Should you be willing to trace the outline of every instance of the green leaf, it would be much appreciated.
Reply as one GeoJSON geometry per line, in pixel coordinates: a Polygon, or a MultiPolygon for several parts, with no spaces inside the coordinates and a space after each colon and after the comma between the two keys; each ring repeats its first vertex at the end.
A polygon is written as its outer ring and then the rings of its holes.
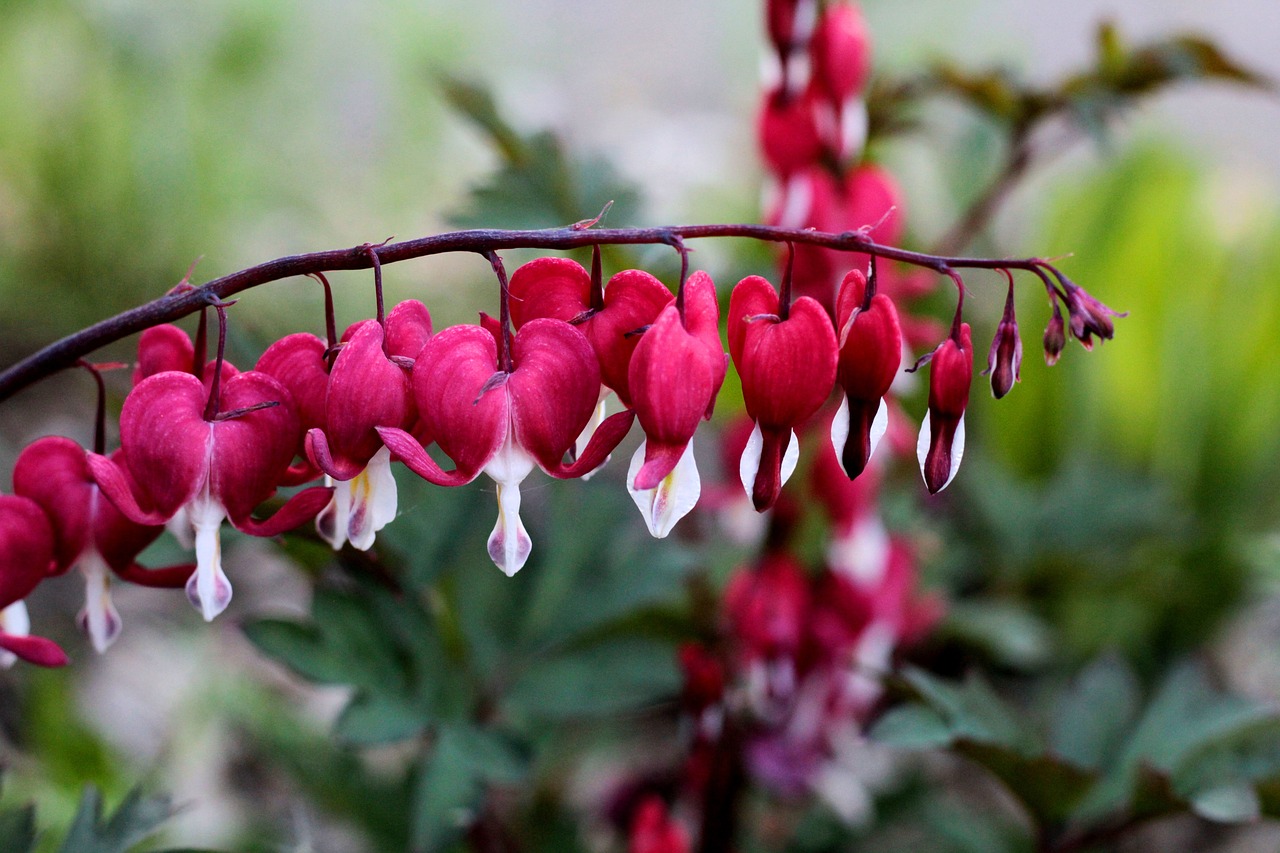
{"type": "Polygon", "coordinates": [[[359,745],[370,745],[394,742],[418,735],[423,731],[430,721],[430,717],[422,711],[395,698],[375,693],[359,692],[349,702],[336,721],[334,729],[336,735],[349,743],[359,745]]]}
{"type": "Polygon", "coordinates": [[[867,734],[870,738],[890,746],[906,749],[929,749],[950,745],[954,740],[952,730],[938,713],[927,707],[914,704],[905,704],[892,709],[878,719],[867,734]]]}
{"type": "Polygon", "coordinates": [[[168,797],[144,798],[138,788],[131,791],[112,816],[104,822],[102,796],[96,788],[89,786],[84,791],[74,820],[60,849],[61,853],[123,853],[155,832],[174,812],[168,797]]]}
{"type": "Polygon", "coordinates": [[[1136,719],[1141,703],[1140,689],[1136,677],[1120,658],[1107,656],[1097,660],[1078,676],[1069,691],[1056,700],[1049,740],[1052,749],[1064,759],[1082,768],[1101,769],[1121,751],[1124,738],[1136,719]]]}
{"type": "Polygon", "coordinates": [[[570,651],[549,660],[531,665],[512,685],[506,699],[513,711],[547,719],[562,719],[614,713],[651,704],[675,695],[679,688],[680,679],[675,660],[675,650],[670,643],[640,638],[625,638],[610,640],[570,651]]]}
{"type": "Polygon", "coordinates": [[[1033,732],[1020,723],[1018,716],[993,692],[988,684],[976,675],[969,676],[963,684],[957,685],[943,681],[921,670],[912,668],[903,673],[905,680],[920,696],[948,725],[955,738],[1006,747],[1023,754],[1034,754],[1037,750],[1037,739],[1033,732]]]}
{"type": "Polygon", "coordinates": [[[422,763],[415,786],[412,805],[412,848],[423,853],[439,850],[458,838],[473,819],[483,797],[486,783],[511,783],[519,781],[527,774],[527,755],[498,733],[467,726],[443,726],[438,732],[435,744],[422,763]]]}
{"type": "Polygon", "coordinates": [[[1031,669],[1044,664],[1052,653],[1052,637],[1046,623],[1019,604],[994,600],[958,601],[949,608],[942,630],[957,639],[980,650],[997,663],[1018,669],[1031,669]]]}
{"type": "Polygon", "coordinates": [[[10,853],[29,853],[34,849],[37,837],[34,804],[0,811],[0,850],[10,853]]]}

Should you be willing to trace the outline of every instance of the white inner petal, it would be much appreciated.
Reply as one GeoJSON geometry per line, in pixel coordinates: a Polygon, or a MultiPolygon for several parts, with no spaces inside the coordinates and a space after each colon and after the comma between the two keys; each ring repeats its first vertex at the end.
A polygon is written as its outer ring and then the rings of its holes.
{"type": "MultiPolygon", "coordinates": [[[[963,457],[965,442],[965,431],[964,416],[962,415],[957,425],[950,453],[950,471],[947,479],[938,491],[942,491],[952,482],[958,471],[963,457]]],[[[925,463],[931,442],[930,425],[930,413],[926,411],[918,438],[917,445],[917,456],[923,477],[925,463]]]]}
{"type": "Polygon", "coordinates": [[[498,515],[497,521],[488,541],[488,550],[491,560],[510,577],[524,566],[531,551],[531,541],[522,523],[519,513],[521,500],[520,485],[532,470],[535,464],[533,458],[514,441],[510,428],[503,446],[483,471],[497,483],[498,515]]]}
{"type": "Polygon", "coordinates": [[[226,608],[232,597],[231,585],[222,568],[221,561],[220,532],[221,524],[226,515],[225,508],[211,496],[206,482],[201,494],[189,505],[191,521],[195,531],[195,545],[197,564],[196,572],[187,583],[186,590],[189,600],[202,614],[206,621],[211,621],[226,608]]]}
{"type": "MultiPolygon", "coordinates": [[[[0,611],[0,631],[6,634],[19,637],[28,636],[30,631],[30,619],[24,601],[18,600],[0,611]]],[[[0,650],[0,667],[9,668],[19,659],[10,651],[0,650]]]]}
{"type": "Polygon", "coordinates": [[[780,480],[779,487],[785,485],[797,468],[799,457],[799,440],[793,429],[790,434],[790,438],[781,463],[780,480]]]}
{"type": "Polygon", "coordinates": [[[328,475],[324,476],[324,485],[334,489],[329,502],[317,516],[315,522],[317,533],[336,551],[342,548],[346,540],[350,514],[351,490],[346,487],[346,482],[336,482],[328,475]]]}
{"type": "Polygon", "coordinates": [[[860,153],[866,144],[869,126],[869,116],[865,100],[856,94],[845,100],[841,107],[841,122],[840,135],[844,158],[849,159],[860,153]]]}
{"type": "MultiPolygon", "coordinates": [[[[607,415],[607,398],[611,392],[602,385],[599,402],[591,418],[582,432],[575,441],[575,448],[574,459],[580,459],[591,439],[607,415]]],[[[581,477],[581,481],[587,481],[598,471],[602,469],[608,462],[610,457],[606,456],[599,466],[581,477]]]]}
{"type": "Polygon", "coordinates": [[[740,459],[739,472],[741,482],[749,498],[753,495],[754,484],[759,468],[763,446],[763,436],[758,422],[756,422],[740,459]]]}
{"type": "Polygon", "coordinates": [[[194,546],[194,540],[192,523],[186,506],[182,506],[165,524],[165,528],[176,540],[182,549],[191,550],[194,546]]]}
{"type": "Polygon", "coordinates": [[[888,424],[888,406],[885,398],[881,398],[878,408],[870,429],[870,439],[868,455],[868,464],[873,456],[881,440],[887,432],[888,424]]]}
{"type": "Polygon", "coordinates": [[[838,459],[842,460],[845,446],[847,442],[850,428],[850,409],[847,395],[842,394],[840,405],[832,420],[830,434],[832,445],[838,459]]]}
{"type": "Polygon", "coordinates": [[[364,551],[373,545],[376,533],[396,517],[398,498],[397,486],[391,468],[391,451],[384,446],[372,457],[364,470],[352,480],[338,485],[338,491],[347,492],[348,507],[347,538],[356,549],[364,551]]]}
{"type": "Polygon", "coordinates": [[[122,627],[122,621],[111,597],[111,572],[105,560],[96,549],[91,547],[81,554],[76,564],[85,581],[85,605],[78,617],[81,627],[89,637],[96,652],[103,653],[117,638],[122,627]]]}
{"type": "Polygon", "coordinates": [[[657,538],[665,538],[679,520],[689,513],[696,504],[701,494],[700,479],[693,451],[693,444],[691,439],[673,470],[653,489],[639,490],[634,487],[635,478],[643,465],[647,442],[642,441],[632,458],[627,478],[628,491],[642,514],[651,535],[657,538]]]}

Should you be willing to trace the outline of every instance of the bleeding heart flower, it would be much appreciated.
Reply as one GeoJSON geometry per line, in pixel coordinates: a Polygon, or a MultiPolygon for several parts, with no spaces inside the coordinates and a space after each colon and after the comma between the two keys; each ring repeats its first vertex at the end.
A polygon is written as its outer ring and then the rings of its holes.
{"type": "Polygon", "coordinates": [[[601,383],[615,393],[622,404],[630,409],[632,404],[628,381],[632,356],[642,337],[636,333],[653,323],[661,310],[675,299],[672,293],[654,276],[641,270],[623,270],[611,277],[601,293],[596,293],[591,275],[577,262],[567,258],[543,257],[523,265],[512,274],[509,287],[513,328],[517,331],[534,318],[552,318],[572,323],[588,340],[598,360],[601,383]]]}
{"type": "Polygon", "coordinates": [[[771,507],[796,466],[799,450],[794,428],[816,413],[831,392],[836,377],[837,343],[829,316],[817,302],[807,297],[797,298],[784,319],[778,295],[766,280],[755,275],[742,280],[734,289],[730,302],[728,328],[730,352],[740,374],[747,413],[757,422],[740,463],[740,477],[758,512],[771,507]]]}
{"type": "Polygon", "coordinates": [[[903,349],[902,334],[894,304],[885,294],[876,293],[870,300],[866,299],[867,280],[859,270],[846,274],[837,297],[836,312],[839,347],[837,381],[844,393],[844,399],[831,424],[831,441],[850,480],[862,473],[888,427],[888,409],[885,399],[900,367],[903,349]]]}
{"type": "Polygon", "coordinates": [[[454,486],[468,483],[483,471],[497,483],[499,518],[487,544],[491,558],[509,576],[524,566],[532,545],[520,519],[520,484],[536,465],[555,478],[573,478],[595,469],[627,432],[634,417],[630,410],[613,416],[603,423],[585,450],[571,465],[562,461],[593,414],[601,377],[591,345],[577,329],[560,320],[540,318],[527,321],[513,339],[509,365],[503,365],[495,336],[481,326],[453,326],[433,337],[420,352],[413,370],[413,391],[424,424],[442,451],[453,460],[456,469],[445,472],[407,431],[394,428],[377,429],[387,447],[418,475],[437,485],[454,486]]]}
{"type": "MultiPolygon", "coordinates": [[[[376,532],[395,518],[399,498],[390,466],[390,456],[375,428],[411,429],[423,439],[419,414],[411,393],[407,369],[431,336],[431,319],[425,306],[413,299],[398,304],[386,317],[385,328],[373,319],[352,325],[344,335],[345,343],[328,375],[323,391],[323,420],[307,429],[306,455],[334,487],[332,502],[317,517],[317,531],[337,550],[348,540],[356,549],[366,550],[372,546],[376,532]]],[[[295,375],[306,405],[314,413],[320,385],[317,370],[325,365],[322,354],[317,364],[315,343],[299,341],[279,356],[306,363],[295,375]]]]}
{"type": "Polygon", "coordinates": [[[629,832],[627,853],[688,853],[692,849],[688,835],[684,828],[669,815],[666,805],[658,795],[649,795],[639,803],[632,818],[629,832]]]}
{"type": "Polygon", "coordinates": [[[52,641],[39,637],[29,636],[29,620],[22,600],[34,590],[41,580],[55,572],[53,528],[38,504],[28,498],[14,495],[0,495],[0,650],[0,665],[10,666],[16,657],[38,665],[52,667],[66,665],[66,654],[52,641]]]}
{"type": "Polygon", "coordinates": [[[824,151],[824,142],[820,126],[822,114],[825,107],[816,90],[810,87],[799,93],[793,93],[780,86],[766,95],[758,123],[759,143],[765,159],[771,170],[782,179],[812,166],[821,159],[824,151]]]}
{"type": "MultiPolygon", "coordinates": [[[[161,372],[172,371],[195,373],[195,348],[189,336],[180,328],[171,324],[163,324],[145,329],[139,337],[138,360],[131,380],[135,386],[144,379],[161,372]]],[[[215,361],[209,360],[198,375],[208,386],[211,382],[215,361]]],[[[225,381],[240,371],[224,359],[222,363],[222,380],[225,381]]]]}
{"type": "Polygon", "coordinates": [[[858,6],[849,2],[828,6],[820,17],[813,33],[811,48],[814,84],[835,103],[841,104],[865,88],[871,65],[871,44],[865,20],[858,6]]]}
{"type": "Polygon", "coordinates": [[[211,621],[231,600],[231,586],[222,569],[219,530],[224,517],[243,532],[261,536],[276,535],[314,517],[330,498],[330,489],[312,488],[294,495],[270,518],[260,522],[251,516],[254,508],[272,495],[293,457],[300,425],[288,391],[276,379],[254,370],[237,374],[221,386],[219,413],[207,416],[204,385],[188,373],[164,372],[144,380],[127,397],[119,420],[124,465],[93,453],[88,458],[94,479],[119,510],[132,521],[146,525],[163,524],[183,511],[195,535],[196,567],[187,584],[188,598],[211,621]]]}
{"type": "Polygon", "coordinates": [[[922,423],[917,445],[917,455],[926,487],[930,493],[936,493],[948,486],[957,472],[963,456],[965,439],[964,414],[967,405],[973,369],[973,355],[969,323],[962,323],[957,330],[934,351],[930,364],[930,380],[928,410],[922,423]]]}
{"type": "MultiPolygon", "coordinates": [[[[163,526],[137,524],[123,515],[102,493],[92,476],[86,451],[68,437],[51,436],[37,440],[23,450],[14,466],[13,479],[15,493],[36,501],[51,523],[54,535],[56,572],[62,573],[74,567],[84,576],[87,600],[78,617],[79,625],[89,636],[96,651],[103,652],[118,636],[122,623],[110,596],[111,573],[140,585],[164,588],[182,588],[196,567],[187,564],[149,571],[136,563],[137,555],[161,534],[163,526]]],[[[119,451],[111,457],[115,465],[121,465],[122,455],[119,451]]]]}
{"type": "Polygon", "coordinates": [[[714,285],[709,275],[696,271],[685,284],[685,314],[683,320],[675,304],[666,306],[636,347],[629,369],[629,382],[635,410],[646,437],[632,458],[628,489],[643,514],[651,534],[662,539],[697,502],[702,488],[692,449],[692,438],[701,420],[711,417],[715,399],[727,371],[726,358],[719,336],[719,314],[714,285]]]}

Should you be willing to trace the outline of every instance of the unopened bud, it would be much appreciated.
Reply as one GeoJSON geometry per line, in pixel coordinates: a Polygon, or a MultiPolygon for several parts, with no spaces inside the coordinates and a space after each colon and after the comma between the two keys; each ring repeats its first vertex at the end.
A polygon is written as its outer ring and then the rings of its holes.
{"type": "Polygon", "coordinates": [[[1045,331],[1043,342],[1046,364],[1052,366],[1057,363],[1066,342],[1064,321],[1060,310],[1055,302],[1053,315],[1045,331]]]}
{"type": "Polygon", "coordinates": [[[818,22],[814,31],[811,49],[815,84],[823,90],[834,103],[841,103],[864,88],[870,71],[870,42],[865,21],[859,8],[851,3],[829,6],[818,22]]]}

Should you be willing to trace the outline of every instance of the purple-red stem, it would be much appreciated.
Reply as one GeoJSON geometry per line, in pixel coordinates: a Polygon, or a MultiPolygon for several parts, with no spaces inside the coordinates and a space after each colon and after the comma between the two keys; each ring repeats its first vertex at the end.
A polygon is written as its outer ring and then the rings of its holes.
{"type": "Polygon", "coordinates": [[[872,255],[949,275],[954,269],[1004,269],[1031,271],[1051,286],[1046,270],[1060,275],[1051,264],[1040,258],[998,259],[936,256],[878,244],[862,231],[828,232],[753,224],[712,224],[646,228],[513,230],[480,229],[452,232],[373,247],[362,246],[280,258],[224,276],[188,291],[166,295],[56,341],[0,372],[0,402],[46,376],[72,365],[96,349],[156,325],[180,319],[208,306],[211,298],[224,299],[253,287],[294,276],[326,271],[371,269],[375,258],[380,265],[449,252],[478,252],[486,255],[501,249],[520,248],[563,250],[601,245],[626,245],[677,244],[689,239],[738,237],[772,242],[788,242],[872,255]]]}

